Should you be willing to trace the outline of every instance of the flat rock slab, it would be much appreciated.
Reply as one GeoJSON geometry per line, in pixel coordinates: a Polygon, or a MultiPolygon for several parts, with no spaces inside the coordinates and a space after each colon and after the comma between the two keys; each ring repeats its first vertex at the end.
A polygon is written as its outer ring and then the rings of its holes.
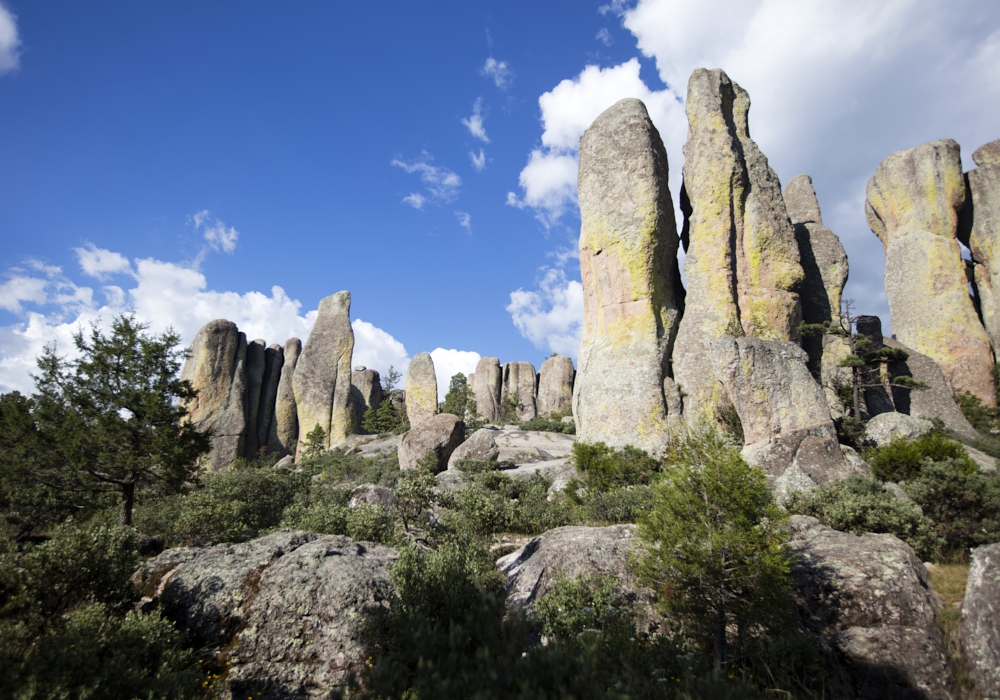
{"type": "Polygon", "coordinates": [[[502,469],[503,473],[513,478],[532,478],[536,473],[553,482],[548,491],[550,499],[557,493],[563,491],[569,481],[577,475],[576,466],[567,458],[560,458],[527,464],[507,469],[502,469]]]}
{"type": "Polygon", "coordinates": [[[498,462],[519,465],[571,456],[576,436],[561,433],[502,428],[493,439],[499,449],[498,462]]]}

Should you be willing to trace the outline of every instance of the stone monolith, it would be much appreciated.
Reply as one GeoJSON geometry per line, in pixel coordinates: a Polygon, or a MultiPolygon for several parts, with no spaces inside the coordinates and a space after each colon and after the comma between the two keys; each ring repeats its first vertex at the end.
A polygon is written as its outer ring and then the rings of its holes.
{"type": "Polygon", "coordinates": [[[278,388],[284,362],[284,354],[282,346],[273,343],[265,351],[265,370],[261,386],[260,397],[257,419],[257,439],[259,447],[267,447],[267,452],[271,452],[269,441],[271,426],[273,422],[278,388]]]}
{"type": "Polygon", "coordinates": [[[684,149],[685,160],[681,207],[685,214],[683,237],[686,252],[685,273],[687,288],[684,313],[673,355],[673,376],[684,395],[684,415],[690,422],[712,421],[723,391],[713,371],[709,345],[722,334],[797,341],[801,312],[798,289],[803,277],[794,230],[786,211],[778,178],[748,132],[749,95],[721,70],[696,69],[689,80],[686,110],[690,127],[684,149]]]}
{"type": "Polygon", "coordinates": [[[257,457],[260,445],[257,434],[257,424],[261,393],[266,367],[266,341],[262,339],[255,339],[247,343],[247,424],[244,455],[248,460],[257,457]]]}
{"type": "Polygon", "coordinates": [[[212,450],[205,463],[213,471],[220,471],[229,467],[233,461],[244,455],[247,420],[247,388],[246,363],[247,345],[245,335],[230,321],[219,319],[208,323],[198,331],[189,350],[189,354],[179,377],[190,382],[199,394],[186,405],[193,424],[200,430],[213,429],[212,450]]]}
{"type": "Polygon", "coordinates": [[[352,373],[352,383],[355,399],[355,407],[357,411],[359,426],[365,413],[368,409],[377,409],[381,404],[383,394],[380,375],[376,370],[367,368],[363,366],[357,366],[352,373]]]}
{"type": "Polygon", "coordinates": [[[295,371],[302,347],[301,341],[294,337],[287,340],[282,350],[283,362],[276,392],[274,412],[268,435],[268,452],[277,453],[283,456],[295,453],[298,437],[298,414],[293,387],[295,371]]]}
{"type": "Polygon", "coordinates": [[[433,359],[429,353],[423,352],[415,356],[411,361],[407,371],[405,382],[405,400],[406,410],[410,426],[414,428],[427,420],[438,412],[438,394],[437,383],[433,359]]]}
{"type": "Polygon", "coordinates": [[[342,291],[321,300],[315,324],[301,352],[293,378],[293,385],[298,415],[299,434],[297,454],[301,452],[301,446],[310,432],[318,425],[326,434],[326,445],[328,449],[338,446],[351,434],[356,432],[356,415],[351,402],[351,362],[354,344],[354,336],[349,317],[351,299],[349,291],[342,291]]]}
{"type": "Polygon", "coordinates": [[[885,283],[895,337],[905,345],[932,358],[942,368],[954,391],[970,391],[990,407],[996,404],[991,371],[993,363],[992,349],[968,291],[968,279],[957,236],[959,219],[966,195],[958,143],[948,139],[893,153],[881,163],[868,183],[866,193],[866,212],[869,225],[886,248],[885,283]]]}
{"type": "Polygon", "coordinates": [[[1000,140],[982,146],[974,152],[972,158],[978,167],[966,173],[971,201],[966,209],[964,238],[971,250],[974,263],[974,277],[980,304],[981,315],[995,355],[1000,354],[1000,140]]]}
{"type": "Polygon", "coordinates": [[[530,421],[537,417],[536,400],[536,374],[534,366],[528,362],[511,362],[503,365],[501,403],[509,399],[516,402],[516,416],[518,422],[530,421]]]}
{"type": "Polygon", "coordinates": [[[500,406],[502,383],[502,370],[498,358],[492,357],[482,357],[479,361],[471,381],[477,409],[481,419],[488,423],[498,420],[500,416],[500,406]]]}
{"type": "Polygon", "coordinates": [[[556,413],[563,413],[571,410],[575,372],[571,358],[564,355],[554,355],[545,360],[540,367],[536,402],[537,414],[544,416],[556,413]]]}
{"type": "Polygon", "coordinates": [[[601,442],[619,448],[629,444],[658,453],[666,446],[668,409],[663,394],[664,381],[670,378],[669,360],[683,301],[676,257],[678,241],[668,178],[668,159],[660,136],[639,99],[623,99],[602,113],[581,138],[578,185],[581,220],[580,255],[584,302],[584,319],[573,401],[579,439],[585,442],[601,442]]]}

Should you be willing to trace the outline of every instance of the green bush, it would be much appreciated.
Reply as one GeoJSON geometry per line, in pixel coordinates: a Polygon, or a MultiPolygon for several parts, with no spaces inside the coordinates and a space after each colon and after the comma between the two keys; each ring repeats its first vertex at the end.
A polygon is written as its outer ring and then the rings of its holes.
{"type": "Polygon", "coordinates": [[[600,635],[635,636],[635,629],[632,607],[622,594],[616,577],[608,575],[558,580],[536,604],[535,613],[543,633],[553,641],[572,647],[579,647],[587,643],[587,637],[595,632],[600,635]]]}
{"type": "Polygon", "coordinates": [[[467,476],[469,483],[459,492],[447,495],[441,499],[441,504],[451,508],[455,511],[448,519],[449,524],[464,532],[480,537],[506,532],[534,534],[570,523],[570,506],[562,499],[549,502],[547,492],[552,483],[538,474],[526,478],[513,478],[499,470],[490,470],[467,476]]]}
{"type": "Polygon", "coordinates": [[[378,408],[373,408],[369,407],[365,412],[362,419],[362,427],[366,432],[374,434],[388,433],[392,432],[404,422],[387,396],[386,396],[380,404],[378,408]]]}
{"type": "Polygon", "coordinates": [[[652,506],[654,499],[654,489],[650,486],[642,485],[613,488],[607,491],[586,491],[581,495],[573,486],[567,485],[567,492],[571,500],[576,504],[579,517],[585,521],[599,523],[635,523],[652,506]]]}
{"type": "Polygon", "coordinates": [[[903,502],[877,480],[855,475],[845,480],[825,485],[808,492],[797,492],[792,494],[786,504],[788,512],[816,517],[824,524],[836,530],[860,535],[867,532],[892,534],[909,543],[924,559],[935,552],[942,544],[935,531],[934,522],[918,511],[914,504],[903,502]]]}
{"type": "Polygon", "coordinates": [[[519,424],[519,429],[524,430],[553,432],[574,435],[577,431],[574,423],[562,423],[561,420],[553,420],[541,417],[537,417],[533,419],[519,424]]]}
{"type": "Polygon", "coordinates": [[[455,468],[467,474],[477,474],[489,471],[497,471],[501,469],[500,463],[494,461],[475,459],[461,459],[455,461],[455,468]]]}
{"type": "Polygon", "coordinates": [[[863,455],[871,467],[873,476],[883,481],[903,482],[912,479],[920,472],[922,463],[928,459],[934,462],[952,460],[956,467],[968,475],[977,470],[977,465],[966,453],[960,444],[935,431],[914,440],[895,439],[889,444],[882,447],[866,450],[863,455]]]}
{"type": "Polygon", "coordinates": [[[962,391],[955,394],[954,398],[962,413],[977,431],[983,434],[990,434],[990,430],[1000,427],[1000,408],[985,406],[980,398],[968,391],[962,391]]]}
{"type": "Polygon", "coordinates": [[[841,416],[834,420],[839,442],[855,449],[861,449],[863,444],[866,425],[861,419],[854,416],[841,416]]]}
{"type": "Polygon", "coordinates": [[[573,445],[573,460],[578,472],[582,475],[582,483],[589,489],[604,490],[638,484],[651,484],[663,466],[662,462],[649,456],[645,451],[629,446],[618,452],[603,443],[589,444],[578,442],[573,445]]]}
{"type": "Polygon", "coordinates": [[[317,503],[309,505],[297,503],[286,508],[280,527],[325,534],[344,535],[357,540],[391,544],[395,543],[395,534],[396,514],[371,504],[364,504],[354,509],[335,503],[317,503]]]}
{"type": "Polygon", "coordinates": [[[347,454],[340,450],[331,450],[313,459],[303,460],[298,466],[308,478],[316,477],[317,483],[348,488],[363,484],[373,484],[393,488],[397,483],[400,471],[397,452],[368,457],[357,454],[347,454]]]}

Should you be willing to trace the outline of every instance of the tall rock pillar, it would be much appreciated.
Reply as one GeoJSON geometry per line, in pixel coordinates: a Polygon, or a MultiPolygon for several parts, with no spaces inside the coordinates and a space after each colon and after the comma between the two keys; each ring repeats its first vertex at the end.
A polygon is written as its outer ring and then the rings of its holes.
{"type": "Polygon", "coordinates": [[[287,340],[282,350],[283,361],[277,387],[274,406],[274,414],[270,423],[267,446],[269,452],[281,455],[295,454],[298,440],[298,418],[293,386],[294,376],[302,345],[299,339],[294,337],[287,340]]]}
{"type": "Polygon", "coordinates": [[[664,384],[671,381],[669,361],[682,304],[676,256],[678,242],[672,202],[668,186],[668,160],[663,144],[641,101],[624,98],[600,115],[580,140],[579,199],[581,218],[580,253],[585,315],[572,405],[580,441],[601,442],[619,448],[629,444],[654,452],[661,452],[667,443],[667,403],[664,397],[664,384]]]}
{"type": "Polygon", "coordinates": [[[554,355],[545,360],[540,367],[536,404],[538,415],[556,414],[571,410],[573,389],[575,374],[572,359],[564,355],[554,355]]]}
{"type": "Polygon", "coordinates": [[[405,381],[406,399],[406,409],[409,423],[412,429],[425,422],[438,412],[438,393],[435,369],[432,357],[429,353],[424,352],[417,355],[412,359],[408,368],[405,381]]]}
{"type": "Polygon", "coordinates": [[[980,302],[981,315],[995,355],[1000,354],[1000,140],[983,145],[973,153],[972,158],[978,167],[966,174],[971,201],[966,208],[963,236],[971,250],[974,263],[974,278],[980,302]]]}
{"type": "Polygon", "coordinates": [[[516,406],[517,421],[522,422],[530,421],[537,417],[536,398],[536,373],[533,365],[528,362],[510,362],[503,365],[503,374],[501,403],[507,399],[516,399],[516,406]]]}
{"type": "Polygon", "coordinates": [[[476,370],[471,380],[478,413],[482,420],[490,423],[499,419],[500,398],[502,385],[502,371],[498,358],[492,357],[482,357],[477,364],[476,370]]]}

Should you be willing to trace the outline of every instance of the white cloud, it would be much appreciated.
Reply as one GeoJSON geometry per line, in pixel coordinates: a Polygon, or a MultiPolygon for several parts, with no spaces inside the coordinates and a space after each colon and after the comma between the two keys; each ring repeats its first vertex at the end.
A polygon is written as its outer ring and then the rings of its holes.
{"type": "Polygon", "coordinates": [[[131,265],[127,257],[121,254],[104,249],[98,248],[92,243],[88,243],[85,248],[74,248],[80,266],[84,274],[102,280],[114,274],[132,273],[131,265]]]}
{"type": "Polygon", "coordinates": [[[460,120],[468,129],[472,136],[489,144],[489,139],[485,131],[482,114],[482,99],[480,96],[473,105],[473,114],[467,119],[460,120]]]}
{"type": "Polygon", "coordinates": [[[16,23],[17,18],[4,4],[0,2],[0,75],[17,69],[19,65],[21,44],[16,23]]]}
{"type": "Polygon", "coordinates": [[[439,401],[443,401],[448,390],[451,378],[456,374],[461,373],[467,376],[474,371],[481,357],[479,353],[472,351],[462,351],[455,349],[445,349],[440,347],[430,352],[434,365],[437,384],[439,401]]]}
{"type": "Polygon", "coordinates": [[[511,86],[514,76],[506,62],[502,61],[497,61],[494,57],[489,57],[480,72],[480,74],[493,80],[497,88],[502,90],[506,90],[511,86]]]}
{"type": "Polygon", "coordinates": [[[577,357],[581,337],[583,314],[583,295],[582,284],[575,280],[569,280],[561,269],[549,268],[539,282],[537,291],[527,291],[520,289],[510,293],[511,302],[506,308],[519,332],[537,348],[577,357]]]}
{"type": "Polygon", "coordinates": [[[603,27],[596,35],[596,39],[602,42],[606,47],[610,47],[614,42],[613,38],[612,38],[608,29],[603,27]]]}
{"type": "Polygon", "coordinates": [[[355,335],[355,343],[352,362],[356,366],[363,366],[376,370],[384,377],[391,366],[404,376],[410,360],[404,345],[388,333],[372,324],[356,318],[351,324],[355,335]]]}
{"type": "Polygon", "coordinates": [[[454,212],[460,226],[466,229],[467,233],[470,235],[472,234],[471,223],[471,215],[468,213],[460,210],[454,212]]]}
{"type": "Polygon", "coordinates": [[[478,154],[471,152],[469,153],[470,159],[474,168],[477,172],[482,172],[486,165],[486,155],[481,147],[478,154]]]}
{"type": "MultiPolygon", "coordinates": [[[[419,159],[409,162],[399,159],[392,160],[391,164],[402,169],[409,174],[418,173],[432,200],[439,202],[449,202],[454,200],[457,196],[462,183],[460,176],[444,166],[435,166],[430,163],[433,159],[429,152],[423,151],[419,159]]],[[[402,200],[418,209],[422,208],[428,197],[414,193],[402,200]]]]}
{"type": "MultiPolygon", "coordinates": [[[[190,216],[189,219],[195,229],[202,229],[204,239],[213,250],[230,254],[234,254],[239,238],[239,232],[233,227],[228,227],[220,220],[212,216],[210,210],[202,210],[190,216]]],[[[199,267],[207,251],[203,249],[196,258],[194,267],[199,267]]]]}
{"type": "Polygon", "coordinates": [[[10,278],[0,286],[0,307],[13,313],[18,313],[22,311],[21,302],[29,301],[38,304],[44,304],[47,299],[46,288],[49,284],[48,280],[18,275],[10,278]]]}

